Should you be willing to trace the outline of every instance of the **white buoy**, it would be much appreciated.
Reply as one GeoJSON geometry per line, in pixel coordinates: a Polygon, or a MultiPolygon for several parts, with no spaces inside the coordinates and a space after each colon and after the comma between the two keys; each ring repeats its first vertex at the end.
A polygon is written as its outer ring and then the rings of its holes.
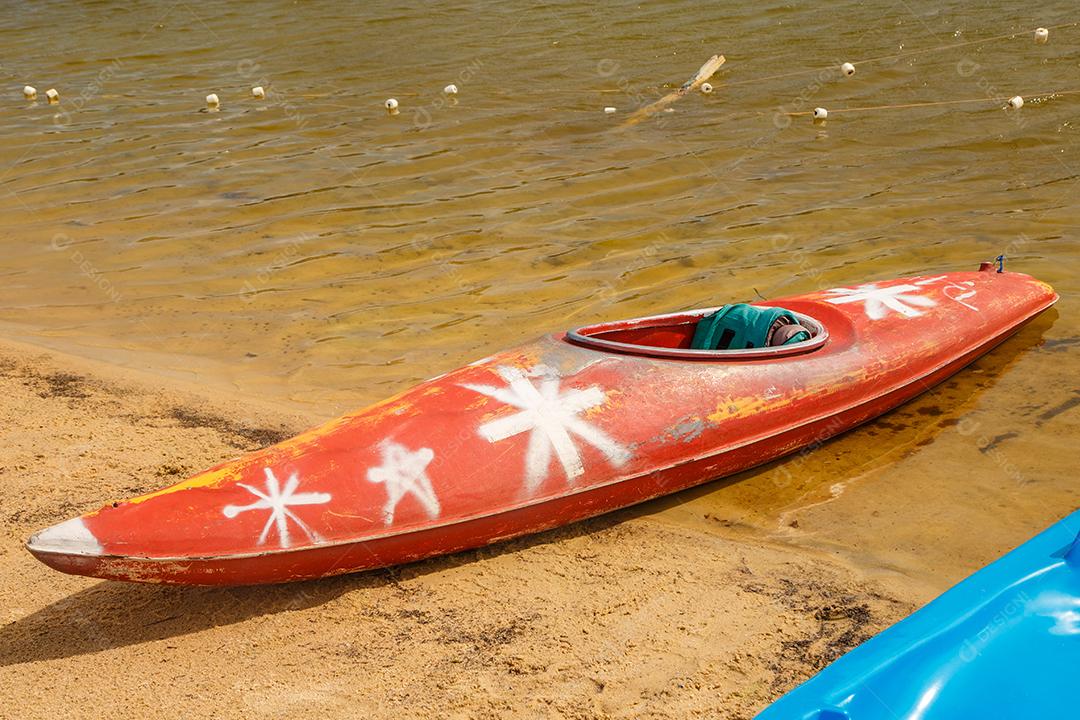
{"type": "Polygon", "coordinates": [[[212,110],[218,109],[220,105],[219,99],[217,95],[213,93],[206,96],[206,103],[208,108],[212,110]]]}
{"type": "Polygon", "coordinates": [[[257,86],[252,88],[251,93],[254,98],[259,99],[265,99],[265,89],[261,86],[257,86]]]}
{"type": "Polygon", "coordinates": [[[604,108],[604,113],[607,114],[615,114],[617,111],[616,107],[608,106],[604,108]]]}
{"type": "Polygon", "coordinates": [[[455,95],[459,93],[458,87],[454,84],[450,84],[445,86],[443,90],[444,94],[449,95],[455,95]]]}
{"type": "Polygon", "coordinates": [[[822,107],[818,107],[813,110],[812,116],[815,121],[822,121],[828,118],[828,112],[826,108],[822,107]]]}
{"type": "Polygon", "coordinates": [[[1024,104],[1024,99],[1020,96],[1014,96],[1008,100],[1007,104],[1010,109],[1016,110],[1022,108],[1024,104]]]}
{"type": "Polygon", "coordinates": [[[1040,44],[1044,44],[1048,42],[1049,33],[1048,29],[1040,27],[1035,30],[1034,35],[1034,39],[1036,43],[1040,44]]]}
{"type": "Polygon", "coordinates": [[[46,96],[50,104],[55,104],[59,102],[59,93],[54,89],[51,88],[46,91],[46,96]]]}
{"type": "Polygon", "coordinates": [[[23,88],[24,98],[28,100],[35,100],[37,97],[37,90],[33,87],[28,85],[23,88]]]}
{"type": "Polygon", "coordinates": [[[706,82],[701,85],[700,89],[703,94],[711,94],[714,88],[711,84],[706,82]]]}
{"type": "Polygon", "coordinates": [[[851,62],[846,62],[841,65],[841,70],[844,75],[849,77],[855,74],[855,67],[851,62]]]}
{"type": "Polygon", "coordinates": [[[398,109],[400,103],[394,98],[388,98],[384,104],[387,110],[392,112],[398,109]]]}

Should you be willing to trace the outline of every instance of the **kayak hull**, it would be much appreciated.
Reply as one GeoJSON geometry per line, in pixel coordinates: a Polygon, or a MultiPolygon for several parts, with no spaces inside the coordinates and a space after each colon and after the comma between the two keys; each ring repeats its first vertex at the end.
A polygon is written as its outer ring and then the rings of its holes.
{"type": "Polygon", "coordinates": [[[968,718],[1075,718],[1080,692],[1075,673],[1080,663],[1080,511],[1076,512],[955,586],[912,615],[860,645],[763,710],[755,720],[892,720],[897,717],[924,720],[964,720],[968,718]]]}
{"type": "MultiPolygon", "coordinates": [[[[820,443],[884,413],[940,382],[1001,342],[1057,300],[1051,289],[1025,276],[1010,274],[992,280],[1011,294],[998,304],[1011,311],[953,340],[948,352],[921,353],[919,349],[878,341],[859,326],[877,329],[846,302],[831,306],[816,298],[787,298],[784,305],[824,320],[831,333],[828,344],[803,358],[759,359],[726,365],[635,357],[576,347],[559,335],[485,360],[425,384],[387,402],[251,456],[220,466],[177,486],[85,515],[59,541],[46,530],[27,544],[41,561],[64,572],[119,580],[214,585],[294,581],[399,564],[476,547],[572,523],[736,473],[820,443]],[[357,451],[371,454],[366,475],[341,472],[357,451]],[[234,525],[248,510],[266,524],[234,525]],[[349,492],[348,505],[313,514],[349,492]],[[880,365],[867,370],[867,350],[880,365]],[[455,486],[441,482],[448,474],[460,479],[455,486]],[[491,383],[492,376],[506,381],[506,388],[491,383]],[[520,370],[542,366],[542,375],[520,370]]],[[[965,273],[991,288],[991,281],[965,273]]]]}

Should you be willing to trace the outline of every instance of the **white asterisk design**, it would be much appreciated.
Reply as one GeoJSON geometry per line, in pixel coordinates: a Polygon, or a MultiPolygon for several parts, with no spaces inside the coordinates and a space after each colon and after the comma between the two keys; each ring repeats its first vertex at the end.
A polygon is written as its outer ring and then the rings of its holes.
{"type": "Polygon", "coordinates": [[[923,314],[918,308],[927,308],[937,306],[937,301],[922,295],[910,293],[921,290],[919,286],[914,284],[903,284],[881,288],[873,282],[853,288],[839,288],[826,290],[835,297],[826,298],[826,302],[834,304],[843,304],[863,301],[866,314],[872,321],[886,317],[890,311],[894,311],[906,317],[917,317],[923,314]]]}
{"type": "Polygon", "coordinates": [[[613,466],[620,467],[630,460],[631,453],[601,430],[579,417],[582,412],[602,404],[605,394],[598,386],[581,389],[560,390],[560,379],[545,369],[535,369],[530,375],[540,378],[538,386],[518,368],[501,366],[495,370],[506,383],[507,387],[467,384],[462,386],[517,408],[520,412],[487,422],[478,428],[479,435],[493,443],[528,431],[529,437],[525,460],[525,489],[532,493],[547,477],[553,451],[570,482],[584,474],[583,460],[572,436],[578,437],[601,452],[613,466]]]}
{"type": "Polygon", "coordinates": [[[393,523],[397,505],[406,494],[412,494],[420,503],[430,518],[435,519],[440,513],[440,504],[426,471],[427,467],[434,458],[434,452],[429,448],[423,447],[413,451],[398,443],[387,440],[379,444],[382,462],[379,467],[368,469],[367,474],[368,482],[385,484],[387,495],[387,500],[383,509],[383,518],[386,525],[393,523]]]}
{"type": "Polygon", "coordinates": [[[281,548],[290,548],[289,520],[293,521],[313,542],[321,542],[322,538],[290,510],[289,506],[325,504],[331,500],[331,494],[319,492],[295,493],[300,481],[296,472],[292,473],[282,489],[271,468],[264,468],[266,479],[265,491],[243,483],[237,484],[259,499],[248,505],[228,505],[223,508],[223,514],[230,520],[247,511],[267,509],[271,511],[257,542],[260,546],[266,542],[271,528],[276,526],[281,548]]]}

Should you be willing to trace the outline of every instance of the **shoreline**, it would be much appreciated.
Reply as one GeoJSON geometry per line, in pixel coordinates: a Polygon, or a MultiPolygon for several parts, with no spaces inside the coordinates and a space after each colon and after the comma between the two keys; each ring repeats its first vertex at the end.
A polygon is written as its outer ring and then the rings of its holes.
{"type": "Polygon", "coordinates": [[[928,598],[913,589],[902,597],[841,560],[815,550],[769,542],[750,529],[726,528],[721,534],[654,520],[650,503],[521,540],[402,567],[287,586],[213,589],[130,585],[62,575],[35,561],[21,546],[31,532],[114,499],[173,483],[201,468],[296,433],[319,419],[213,389],[201,393],[191,384],[11,340],[0,340],[0,381],[8,400],[0,405],[9,437],[0,457],[0,500],[7,521],[0,556],[4,621],[0,634],[0,702],[11,707],[42,686],[54,690],[23,717],[53,717],[56,713],[140,717],[162,703],[184,705],[192,715],[220,717],[281,717],[312,708],[325,717],[410,717],[439,712],[454,717],[533,717],[550,714],[595,718],[708,716],[744,719],[851,647],[906,615],[928,598]],[[87,676],[117,689],[103,696],[87,676]]]}
{"type": "MultiPolygon", "coordinates": [[[[223,361],[201,356],[152,351],[141,349],[88,345],[68,337],[50,335],[16,323],[0,320],[0,353],[7,349],[17,354],[48,356],[58,367],[77,374],[84,371],[102,380],[138,386],[144,389],[158,388],[198,404],[214,397],[225,408],[241,405],[267,415],[287,417],[302,425],[315,425],[350,409],[331,408],[324,411],[316,410],[313,403],[301,403],[289,398],[286,392],[272,393],[265,397],[257,396],[253,390],[273,384],[279,388],[283,385],[270,377],[259,377],[251,381],[251,373],[241,367],[235,371],[249,379],[251,386],[240,386],[231,377],[235,368],[223,361]]],[[[297,392],[305,392],[309,388],[300,388],[297,392]]],[[[343,408],[349,402],[346,398],[342,403],[343,408]]]]}

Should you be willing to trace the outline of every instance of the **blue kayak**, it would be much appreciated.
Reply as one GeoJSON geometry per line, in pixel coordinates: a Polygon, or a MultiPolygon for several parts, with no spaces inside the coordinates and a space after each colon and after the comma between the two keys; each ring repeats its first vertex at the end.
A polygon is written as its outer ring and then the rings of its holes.
{"type": "Polygon", "coordinates": [[[1080,718],[1080,514],[1079,510],[944,593],[922,609],[859,646],[765,709],[756,720],[955,720],[975,718],[1080,718]]]}

